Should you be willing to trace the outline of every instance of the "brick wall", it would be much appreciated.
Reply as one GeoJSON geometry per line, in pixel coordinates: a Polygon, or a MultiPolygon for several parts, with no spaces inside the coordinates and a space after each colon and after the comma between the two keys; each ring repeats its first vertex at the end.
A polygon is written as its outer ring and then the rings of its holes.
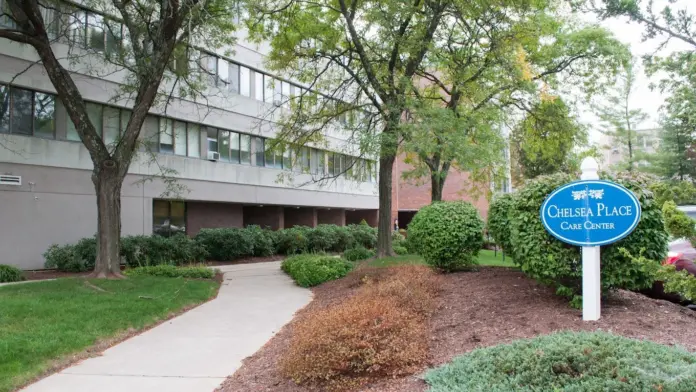
{"type": "Polygon", "coordinates": [[[307,208],[303,207],[299,208],[293,207],[284,207],[284,228],[290,228],[296,226],[301,226],[316,227],[317,223],[317,210],[313,208],[307,208]]]}
{"type": "Polygon", "coordinates": [[[378,222],[378,210],[345,210],[345,224],[359,224],[364,219],[368,225],[372,227],[376,227],[378,222]]]}
{"type": "Polygon", "coordinates": [[[340,226],[344,226],[346,223],[345,210],[341,209],[317,209],[317,224],[332,224],[340,226]]]}
{"type": "Polygon", "coordinates": [[[201,229],[206,228],[243,227],[243,209],[242,205],[227,203],[197,202],[186,202],[187,214],[187,234],[194,237],[201,229]]]}
{"type": "MultiPolygon", "coordinates": [[[[410,169],[412,166],[404,162],[405,157],[402,153],[396,160],[393,171],[392,190],[392,223],[397,218],[399,210],[417,210],[431,203],[431,194],[430,179],[408,180],[401,179],[401,173],[410,169]]],[[[486,220],[489,204],[486,198],[487,185],[482,185],[478,187],[478,192],[473,191],[469,179],[469,174],[465,172],[461,172],[451,169],[447,177],[443,191],[443,200],[449,201],[456,200],[464,200],[472,203],[478,210],[484,220],[486,220]],[[478,198],[475,197],[477,193],[479,194],[478,198]]]]}
{"type": "Polygon", "coordinates": [[[245,206],[243,209],[243,221],[244,227],[251,225],[257,225],[263,228],[267,227],[276,230],[284,228],[284,208],[281,206],[266,206],[262,207],[254,206],[245,206]]]}

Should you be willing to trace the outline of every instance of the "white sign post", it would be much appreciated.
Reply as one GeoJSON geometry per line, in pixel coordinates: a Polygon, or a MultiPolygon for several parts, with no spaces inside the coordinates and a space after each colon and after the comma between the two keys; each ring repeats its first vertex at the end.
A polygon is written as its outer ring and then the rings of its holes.
{"type": "MultiPolygon", "coordinates": [[[[600,246],[584,246],[582,249],[582,274],[583,318],[584,321],[595,321],[599,319],[601,314],[601,305],[600,266],[600,246]]],[[[582,161],[581,168],[581,180],[599,180],[598,172],[599,166],[596,160],[591,157],[587,157],[582,161]]]]}

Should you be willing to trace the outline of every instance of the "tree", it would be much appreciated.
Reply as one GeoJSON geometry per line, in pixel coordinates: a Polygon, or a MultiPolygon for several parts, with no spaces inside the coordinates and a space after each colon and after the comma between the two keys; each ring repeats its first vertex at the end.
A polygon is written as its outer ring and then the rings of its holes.
{"type": "Polygon", "coordinates": [[[662,129],[660,133],[660,142],[656,153],[648,158],[651,163],[650,171],[666,180],[696,181],[696,116],[696,95],[690,86],[685,85],[668,98],[664,110],[664,114],[661,120],[662,129]]]}
{"type": "Polygon", "coordinates": [[[631,108],[630,99],[635,90],[636,86],[635,62],[632,60],[626,64],[622,72],[617,79],[617,83],[613,89],[608,91],[605,97],[606,102],[596,106],[596,110],[604,128],[603,133],[612,138],[612,146],[604,146],[604,148],[614,148],[617,146],[627,149],[628,157],[624,167],[620,168],[630,171],[634,170],[635,162],[635,154],[634,150],[637,137],[636,132],[638,128],[649,116],[640,109],[631,108]]]}
{"type": "Polygon", "coordinates": [[[42,64],[93,162],[92,178],[97,198],[98,221],[97,238],[98,253],[94,273],[96,277],[120,276],[120,212],[122,183],[137,149],[141,127],[150,108],[157,104],[168,104],[170,100],[192,94],[199,89],[195,70],[189,67],[188,58],[193,52],[190,48],[191,42],[204,42],[215,48],[233,43],[233,1],[218,0],[138,1],[86,1],[87,5],[95,12],[89,22],[97,28],[86,38],[82,34],[86,16],[84,12],[66,4],[43,0],[5,0],[8,11],[3,10],[2,17],[11,21],[11,27],[0,28],[0,37],[32,47],[38,56],[37,63],[42,64]],[[95,75],[111,75],[121,72],[125,75],[121,90],[115,93],[114,100],[132,103],[132,111],[125,130],[114,143],[107,144],[96,130],[88,115],[86,105],[70,71],[79,71],[95,75]],[[61,45],[68,45],[68,57],[60,57],[61,45]]]}
{"type": "Polygon", "coordinates": [[[414,99],[416,107],[410,115],[417,120],[406,135],[403,150],[415,153],[409,155],[409,160],[415,167],[404,175],[408,178],[429,177],[433,202],[440,200],[449,169],[466,170],[485,185],[502,170],[504,142],[501,132],[511,108],[519,108],[540,94],[539,90],[562,84],[580,86],[587,92],[595,91],[607,75],[611,75],[625,58],[628,50],[605,30],[592,26],[584,26],[558,12],[554,2],[521,1],[517,2],[489,2],[484,6],[462,8],[437,40],[431,54],[418,73],[427,86],[414,86],[414,99]],[[437,113],[446,109],[449,113],[437,113]]]}
{"type": "MultiPolygon", "coordinates": [[[[339,132],[337,125],[344,124],[343,134],[360,145],[360,154],[376,154],[379,158],[379,204],[378,257],[392,254],[391,239],[391,206],[392,172],[399,141],[402,136],[403,118],[408,108],[407,95],[417,70],[429,53],[439,30],[444,28],[443,18],[460,7],[469,6],[470,1],[421,0],[409,2],[395,0],[367,1],[345,0],[322,1],[318,0],[267,0],[256,2],[250,11],[249,29],[253,38],[270,41],[269,66],[309,86],[288,99],[281,94],[278,100],[289,101],[291,111],[278,120],[280,131],[277,138],[287,144],[296,145],[322,142],[326,133],[339,132]]],[[[349,163],[338,171],[352,168],[354,163],[349,163]]],[[[485,0],[475,0],[476,4],[485,4],[485,0]]]]}
{"type": "Polygon", "coordinates": [[[587,132],[572,116],[569,109],[562,99],[551,97],[542,100],[529,109],[526,117],[513,131],[511,138],[512,149],[522,176],[527,179],[532,179],[538,176],[571,171],[572,156],[575,149],[585,143],[587,139],[587,132]]]}

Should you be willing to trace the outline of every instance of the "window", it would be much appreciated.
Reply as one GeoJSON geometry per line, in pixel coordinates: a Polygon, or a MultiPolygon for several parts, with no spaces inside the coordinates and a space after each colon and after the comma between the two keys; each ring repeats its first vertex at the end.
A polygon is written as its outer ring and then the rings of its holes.
{"type": "Polygon", "coordinates": [[[265,151],[264,146],[264,139],[259,137],[254,137],[254,150],[255,154],[256,166],[261,166],[261,167],[265,165],[264,158],[265,151]]]}
{"type": "Polygon", "coordinates": [[[250,71],[247,67],[240,66],[239,74],[240,76],[240,94],[249,97],[251,94],[251,88],[250,71]]]}
{"type": "Polygon", "coordinates": [[[284,165],[284,155],[282,151],[278,145],[272,146],[275,144],[266,140],[266,151],[265,153],[266,167],[270,167],[280,169],[282,169],[284,165]]]}
{"type": "Polygon", "coordinates": [[[0,26],[12,29],[16,27],[14,22],[10,16],[11,14],[9,6],[6,0],[0,0],[0,26]]]}
{"type": "Polygon", "coordinates": [[[218,152],[218,142],[217,133],[218,135],[217,129],[209,127],[208,126],[207,131],[208,151],[217,152],[218,152]]]}
{"type": "Polygon", "coordinates": [[[206,74],[207,79],[209,85],[214,86],[217,84],[218,75],[217,72],[217,61],[218,59],[214,56],[208,54],[202,53],[199,61],[200,67],[206,74]]]}
{"type": "Polygon", "coordinates": [[[337,154],[329,152],[331,153],[328,153],[328,175],[331,176],[335,176],[336,172],[335,168],[334,161],[336,155],[337,154]]]}
{"type": "Polygon", "coordinates": [[[120,114],[118,108],[108,107],[103,107],[104,120],[103,141],[109,150],[113,151],[117,143],[119,136],[120,122],[120,114]]]}
{"type": "Polygon", "coordinates": [[[280,98],[283,103],[284,108],[289,108],[290,102],[290,84],[286,82],[282,82],[282,94],[281,98],[280,98]]]}
{"type": "Polygon", "coordinates": [[[172,120],[170,119],[160,118],[160,136],[159,151],[163,153],[168,153],[170,154],[174,152],[173,127],[172,120]]]}
{"type": "Polygon", "coordinates": [[[240,163],[245,164],[251,164],[251,136],[243,134],[240,137],[240,163]]]}
{"type": "Polygon", "coordinates": [[[67,22],[68,37],[69,41],[76,45],[80,45],[85,42],[86,24],[86,12],[76,9],[66,16],[67,22]]]}
{"type": "Polygon", "coordinates": [[[174,123],[174,154],[179,155],[186,156],[187,152],[187,145],[186,122],[176,121],[174,123]]]}
{"type": "Polygon", "coordinates": [[[265,153],[264,157],[265,161],[265,166],[268,167],[273,167],[275,166],[274,161],[274,155],[273,151],[271,147],[272,143],[266,141],[265,146],[265,153]]]}
{"type": "Polygon", "coordinates": [[[9,132],[10,122],[10,89],[8,86],[0,85],[0,132],[7,133],[9,132]]]}
{"type": "Polygon", "coordinates": [[[157,200],[153,200],[153,234],[164,236],[166,237],[177,234],[186,234],[186,206],[184,202],[180,201],[157,200]]]}
{"type": "Polygon", "coordinates": [[[280,104],[283,102],[282,89],[282,85],[286,82],[283,82],[279,80],[274,80],[273,90],[274,94],[274,98],[273,99],[274,103],[276,102],[280,104]]]}
{"type": "Polygon", "coordinates": [[[316,149],[311,149],[311,159],[310,161],[312,174],[319,175],[323,175],[325,169],[324,164],[325,166],[324,152],[316,149]]]}
{"type": "Polygon", "coordinates": [[[105,25],[106,27],[106,54],[113,54],[118,52],[122,44],[123,39],[122,30],[122,26],[121,24],[111,20],[107,20],[105,25]]]}
{"type": "Polygon", "coordinates": [[[195,158],[200,158],[200,126],[197,124],[188,124],[187,136],[188,152],[188,156],[195,158]]]}
{"type": "MultiPolygon", "coordinates": [[[[49,39],[53,40],[57,38],[58,34],[59,24],[59,16],[57,4],[51,1],[45,2],[44,0],[43,4],[39,4],[42,17],[46,26],[47,33],[49,39]]],[[[1,0],[0,0],[0,3],[5,3],[1,0]]]]}
{"type": "MultiPolygon", "coordinates": [[[[103,129],[103,106],[98,104],[90,103],[86,104],[88,115],[88,117],[92,123],[97,133],[101,136],[103,129]]],[[[72,125],[72,120],[68,122],[72,125]]],[[[77,138],[78,142],[80,140],[78,136],[77,138]]],[[[75,132],[76,136],[77,134],[76,130],[75,132]]]]}
{"type": "Polygon", "coordinates": [[[217,57],[217,71],[219,83],[218,82],[218,87],[226,89],[230,82],[229,73],[229,63],[223,59],[217,57]]]}
{"type": "Polygon", "coordinates": [[[12,107],[12,114],[10,132],[13,133],[27,135],[32,135],[33,117],[33,93],[32,91],[11,87],[12,107]]]}
{"type": "Polygon", "coordinates": [[[37,136],[47,138],[55,138],[55,96],[48,94],[36,93],[35,96],[34,119],[34,135],[37,136]]]}
{"type": "Polygon", "coordinates": [[[274,94],[274,90],[273,87],[275,83],[273,78],[267,75],[264,75],[264,96],[265,102],[269,103],[273,103],[274,94]]]}
{"type": "Polygon", "coordinates": [[[261,101],[265,100],[264,99],[264,90],[263,77],[264,75],[258,72],[255,72],[254,76],[255,76],[254,84],[255,90],[255,99],[261,101]]]}
{"type": "Polygon", "coordinates": [[[120,112],[120,134],[124,135],[131,117],[132,111],[130,110],[125,109],[121,109],[120,112]]]}
{"type": "Polygon", "coordinates": [[[87,15],[87,46],[98,51],[103,52],[105,51],[105,39],[103,17],[100,15],[89,13],[87,15]]]}
{"type": "Polygon", "coordinates": [[[240,93],[240,70],[239,65],[233,63],[229,63],[228,75],[229,89],[232,92],[238,94],[240,93]]]}
{"type": "Polygon", "coordinates": [[[235,132],[230,132],[230,162],[236,163],[240,163],[240,135],[235,132]]]}
{"type": "Polygon", "coordinates": [[[220,154],[220,160],[227,162],[231,161],[230,160],[230,131],[219,130],[218,135],[218,151],[220,154]]]}
{"type": "Polygon", "coordinates": [[[310,173],[310,149],[306,147],[302,147],[301,151],[300,152],[300,163],[301,163],[300,167],[302,172],[305,173],[310,173]]]}
{"type": "Polygon", "coordinates": [[[287,145],[282,154],[282,167],[286,170],[291,170],[292,168],[291,155],[291,150],[287,145]]]}

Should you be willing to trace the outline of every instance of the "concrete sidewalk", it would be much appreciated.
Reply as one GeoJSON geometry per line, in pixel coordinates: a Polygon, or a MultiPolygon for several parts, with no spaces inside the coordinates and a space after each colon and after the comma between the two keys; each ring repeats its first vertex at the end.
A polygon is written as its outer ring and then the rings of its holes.
{"type": "Polygon", "coordinates": [[[211,392],[241,366],[241,361],[258,350],[285,324],[291,320],[295,312],[311,301],[311,291],[297,287],[280,269],[280,262],[270,262],[219,267],[224,273],[225,279],[217,298],[154,328],[119,344],[105,351],[102,356],[86,360],[25,388],[26,392],[201,392],[211,392]]]}

